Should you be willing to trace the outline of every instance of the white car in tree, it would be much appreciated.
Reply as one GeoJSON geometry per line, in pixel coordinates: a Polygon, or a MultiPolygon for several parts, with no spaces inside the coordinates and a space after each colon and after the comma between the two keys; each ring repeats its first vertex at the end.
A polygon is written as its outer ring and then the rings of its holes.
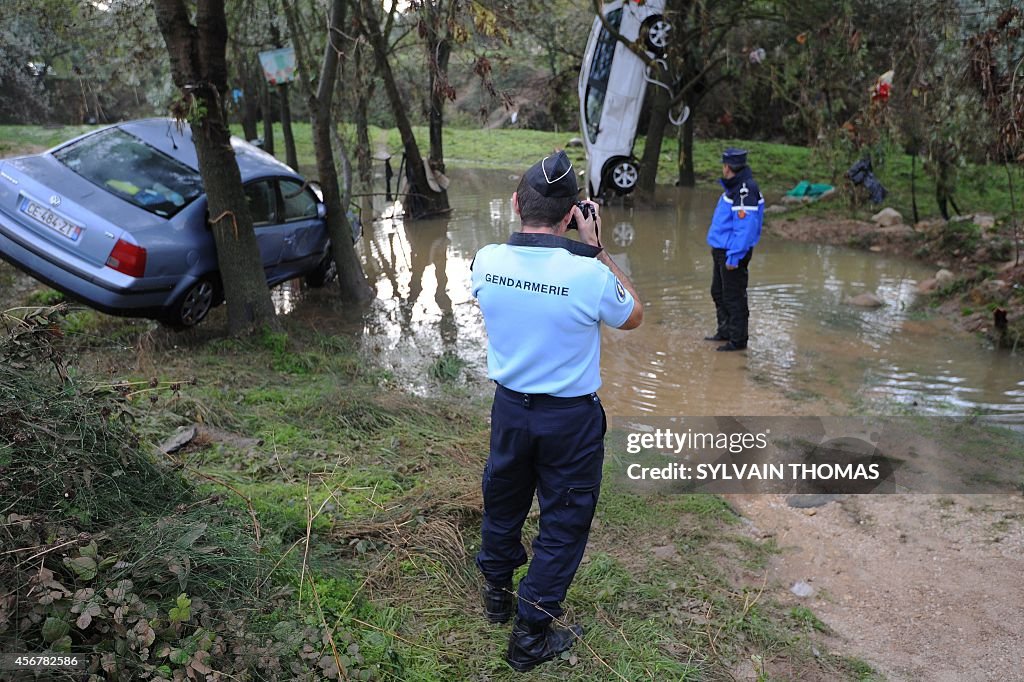
{"type": "MultiPolygon", "coordinates": [[[[587,155],[587,175],[589,195],[595,198],[600,197],[610,190],[620,194],[630,193],[635,187],[639,177],[638,166],[632,154],[638,122],[648,81],[645,62],[605,28],[600,16],[595,18],[585,52],[579,80],[579,91],[581,126],[587,155]]],[[[609,25],[627,40],[641,42],[652,56],[658,57],[665,53],[669,41],[670,25],[664,16],[665,0],[621,0],[604,4],[603,13],[609,25]]]]}

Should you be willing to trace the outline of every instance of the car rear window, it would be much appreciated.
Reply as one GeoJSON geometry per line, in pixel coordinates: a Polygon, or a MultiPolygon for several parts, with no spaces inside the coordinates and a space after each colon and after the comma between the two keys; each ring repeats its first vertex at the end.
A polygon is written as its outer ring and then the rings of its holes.
{"type": "Polygon", "coordinates": [[[118,197],[159,216],[171,217],[203,193],[201,176],[197,171],[177,161],[132,135],[118,128],[112,128],[89,136],[62,148],[54,153],[57,159],[74,172],[118,197]]]}

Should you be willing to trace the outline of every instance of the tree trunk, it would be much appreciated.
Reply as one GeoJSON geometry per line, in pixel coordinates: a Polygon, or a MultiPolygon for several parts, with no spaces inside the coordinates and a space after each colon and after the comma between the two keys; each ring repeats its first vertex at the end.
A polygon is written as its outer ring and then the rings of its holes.
{"type": "Polygon", "coordinates": [[[258,138],[258,118],[260,89],[256,77],[262,75],[252,73],[251,60],[247,59],[243,53],[239,53],[238,61],[243,91],[241,122],[246,140],[253,140],[258,138]]]}
{"type": "Polygon", "coordinates": [[[678,131],[678,186],[689,187],[695,187],[696,183],[693,161],[693,132],[694,110],[697,104],[695,99],[690,114],[678,131]]]}
{"type": "Polygon", "coordinates": [[[415,219],[448,213],[450,209],[446,191],[434,192],[429,185],[422,155],[419,150],[408,115],[405,102],[399,89],[388,59],[388,51],[376,12],[378,8],[372,0],[360,0],[358,4],[367,39],[371,45],[377,65],[377,70],[383,82],[405,150],[407,172],[411,180],[404,203],[408,219],[415,219]]]}
{"type": "Polygon", "coordinates": [[[294,170],[298,171],[298,162],[296,149],[292,127],[289,96],[289,83],[281,83],[278,87],[278,92],[280,108],[280,116],[285,147],[287,165],[294,170]]]}
{"type": "Polygon", "coordinates": [[[451,45],[449,41],[444,39],[428,44],[430,51],[430,59],[436,59],[436,63],[430,70],[429,125],[429,141],[430,145],[429,160],[431,168],[444,174],[445,170],[443,148],[443,114],[447,93],[439,87],[439,83],[447,86],[447,77],[449,60],[451,52],[451,45]]]}
{"type": "Polygon", "coordinates": [[[280,329],[271,300],[242,185],[240,173],[230,141],[223,103],[227,87],[226,41],[227,27],[223,0],[199,0],[196,9],[196,24],[191,23],[189,11],[184,0],[154,0],[157,22],[169,53],[174,83],[182,92],[182,99],[200,109],[191,122],[194,143],[207,197],[210,222],[217,249],[219,275],[228,305],[228,331],[235,335],[265,326],[275,330],[280,329]]]}
{"type": "Polygon", "coordinates": [[[355,116],[357,147],[356,152],[358,175],[363,193],[372,192],[373,178],[373,154],[369,132],[369,106],[376,86],[370,79],[362,80],[364,73],[364,54],[362,50],[357,48],[354,52],[354,70],[360,79],[357,83],[355,98],[355,116]]]}
{"type": "Polygon", "coordinates": [[[273,97],[273,93],[260,67],[259,74],[259,85],[262,98],[263,142],[263,149],[268,153],[274,155],[274,137],[273,122],[274,116],[273,97]]]}
{"type": "MultiPolygon", "coordinates": [[[[345,22],[346,0],[332,0],[329,27],[331,39],[327,40],[316,91],[313,91],[308,73],[313,68],[305,48],[296,41],[297,61],[301,80],[308,99],[318,175],[327,211],[326,223],[331,240],[332,256],[336,264],[342,300],[357,303],[373,298],[373,290],[367,282],[352,241],[352,228],[347,216],[347,197],[343,198],[339,186],[338,171],[331,145],[332,119],[332,103],[339,64],[339,54],[333,41],[335,33],[339,34],[345,22]]],[[[297,24],[294,7],[286,5],[286,14],[295,36],[300,35],[294,29],[297,24]]]]}
{"type": "MultiPolygon", "coordinates": [[[[644,152],[639,165],[639,179],[637,189],[639,199],[643,203],[653,204],[655,192],[658,168],[665,129],[668,124],[671,95],[669,91],[662,87],[652,84],[649,89],[651,96],[650,115],[645,143],[644,152]]],[[[654,80],[665,82],[668,78],[666,69],[659,64],[657,74],[654,80]]]]}

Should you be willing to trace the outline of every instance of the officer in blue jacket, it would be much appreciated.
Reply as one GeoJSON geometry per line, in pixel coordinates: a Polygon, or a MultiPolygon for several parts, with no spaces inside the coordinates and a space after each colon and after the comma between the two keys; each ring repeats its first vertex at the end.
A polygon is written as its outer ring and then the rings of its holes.
{"type": "Polygon", "coordinates": [[[523,225],[505,244],[487,245],[477,253],[472,266],[472,291],[482,310],[488,338],[488,376],[497,383],[492,407],[490,452],[483,475],[482,543],[476,561],[485,579],[483,596],[486,619],[505,623],[516,613],[505,659],[517,671],[524,672],[566,651],[584,631],[579,625],[561,627],[552,621],[564,614],[561,605],[583,555],[599,493],[604,452],[605,416],[597,391],[600,385],[600,324],[629,330],[641,324],[643,309],[632,284],[601,247],[599,207],[591,201],[577,205],[578,183],[568,156],[560,152],[543,159],[525,172],[511,201],[523,225]],[[528,561],[520,534],[536,493],[540,509],[540,526],[528,572],[518,585],[518,607],[512,585],[513,571],[528,561]],[[581,241],[564,237],[573,219],[581,241]],[[589,208],[585,217],[579,205],[589,208]]]}
{"type": "Polygon", "coordinates": [[[711,293],[716,307],[717,327],[715,334],[705,337],[706,340],[724,342],[716,351],[737,351],[747,348],[749,310],[747,302],[748,266],[761,233],[765,203],[750,169],[747,165],[747,150],[728,147],[722,155],[723,192],[715,208],[707,238],[712,250],[713,270],[711,293]]]}

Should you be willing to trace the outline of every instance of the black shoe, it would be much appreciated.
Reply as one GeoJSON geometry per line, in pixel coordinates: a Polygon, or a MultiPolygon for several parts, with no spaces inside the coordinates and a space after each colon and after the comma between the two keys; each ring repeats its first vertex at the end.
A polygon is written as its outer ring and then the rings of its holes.
{"type": "Polygon", "coordinates": [[[514,612],[515,604],[515,595],[513,591],[511,582],[504,585],[494,585],[485,580],[482,593],[485,616],[489,623],[507,623],[514,612]]]}
{"type": "Polygon", "coordinates": [[[730,341],[715,349],[717,351],[740,351],[746,349],[746,344],[736,344],[730,341]]]}
{"type": "Polygon", "coordinates": [[[724,336],[720,334],[716,333],[715,335],[711,336],[705,336],[704,339],[706,341],[716,341],[714,342],[728,341],[728,337],[724,336]]]}
{"type": "Polygon", "coordinates": [[[560,627],[549,622],[541,625],[526,623],[517,617],[510,635],[506,659],[510,666],[518,672],[526,672],[542,663],[553,659],[569,649],[578,638],[582,638],[584,630],[581,626],[574,624],[567,628],[560,627]]]}

